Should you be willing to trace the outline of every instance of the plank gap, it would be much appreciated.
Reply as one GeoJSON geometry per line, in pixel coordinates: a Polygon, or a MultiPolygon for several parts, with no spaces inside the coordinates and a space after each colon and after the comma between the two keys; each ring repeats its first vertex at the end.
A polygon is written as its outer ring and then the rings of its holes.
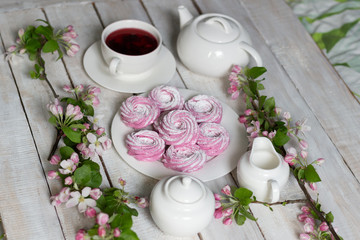
{"type": "Polygon", "coordinates": [[[105,28],[105,25],[102,19],[101,18],[101,17],[95,2],[92,2],[92,5],[99,20],[101,25],[102,25],[103,28],[105,28]]]}

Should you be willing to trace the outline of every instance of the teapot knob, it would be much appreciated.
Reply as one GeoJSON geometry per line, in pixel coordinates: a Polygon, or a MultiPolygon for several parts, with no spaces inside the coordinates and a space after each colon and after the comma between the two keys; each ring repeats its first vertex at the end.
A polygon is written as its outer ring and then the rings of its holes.
{"type": "Polygon", "coordinates": [[[182,183],[185,188],[188,188],[190,185],[192,181],[193,180],[189,177],[183,177],[182,179],[182,183]]]}
{"type": "Polygon", "coordinates": [[[209,24],[219,23],[223,28],[225,33],[231,33],[233,30],[231,26],[228,21],[223,18],[219,17],[214,17],[209,19],[204,23],[209,24]]]}

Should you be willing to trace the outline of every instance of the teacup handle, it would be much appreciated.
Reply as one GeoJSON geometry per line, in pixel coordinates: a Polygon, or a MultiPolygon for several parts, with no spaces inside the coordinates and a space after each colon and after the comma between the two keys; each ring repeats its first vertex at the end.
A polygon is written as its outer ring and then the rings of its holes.
{"type": "Polygon", "coordinates": [[[271,203],[279,201],[280,195],[280,188],[278,182],[274,180],[269,180],[269,182],[271,186],[271,191],[272,195],[271,197],[271,201],[270,201],[271,203]]]}
{"type": "Polygon", "coordinates": [[[110,72],[115,75],[119,74],[118,69],[119,65],[121,61],[119,58],[112,58],[111,62],[110,60],[109,68],[110,72]]]}
{"type": "Polygon", "coordinates": [[[255,61],[257,66],[259,67],[263,66],[262,60],[260,56],[256,50],[248,44],[245,42],[240,42],[239,44],[240,48],[244,50],[249,53],[252,58],[254,58],[255,61]]]}

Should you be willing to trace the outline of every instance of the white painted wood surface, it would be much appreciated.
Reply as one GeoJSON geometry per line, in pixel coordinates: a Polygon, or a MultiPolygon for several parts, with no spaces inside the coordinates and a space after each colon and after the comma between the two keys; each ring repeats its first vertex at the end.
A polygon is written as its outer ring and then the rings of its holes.
{"type": "MultiPolygon", "coordinates": [[[[306,136],[311,148],[309,153],[311,158],[324,157],[327,161],[318,171],[323,181],[318,185],[320,200],[325,211],[332,211],[335,217],[335,225],[344,239],[360,239],[360,232],[357,225],[360,220],[360,208],[358,202],[360,198],[360,166],[357,158],[360,154],[358,144],[360,140],[360,108],[356,100],[286,5],[280,0],[219,0],[164,0],[80,1],[37,0],[17,2],[5,0],[0,3],[1,41],[0,58],[0,103],[1,107],[0,172],[0,216],[8,240],[27,239],[74,239],[77,229],[89,227],[93,223],[71,209],[51,206],[49,197],[59,191],[60,185],[56,181],[46,179],[46,172],[53,168],[46,160],[55,136],[55,131],[47,121],[48,116],[46,106],[53,96],[45,82],[30,79],[28,72],[32,65],[26,58],[17,58],[10,64],[4,61],[4,50],[14,42],[18,29],[34,23],[35,19],[46,18],[56,29],[72,23],[79,34],[80,52],[73,58],[66,57],[61,61],[51,61],[55,56],[48,55],[47,73],[57,92],[63,95],[61,89],[64,84],[97,85],[87,75],[82,65],[83,56],[87,48],[99,39],[103,27],[116,20],[132,18],[149,22],[155,25],[163,36],[164,44],[175,56],[177,63],[177,72],[168,85],[184,87],[213,95],[226,102],[239,114],[245,107],[237,101],[232,101],[226,93],[227,79],[211,79],[192,73],[180,62],[176,52],[176,40],[179,29],[177,5],[185,5],[195,16],[201,13],[214,12],[226,14],[238,20],[250,34],[254,46],[259,52],[267,69],[265,85],[267,95],[275,97],[278,106],[291,112],[294,119],[308,118],[313,130],[306,136]]],[[[302,231],[302,224],[295,218],[300,212],[298,204],[284,207],[276,206],[273,213],[262,206],[252,206],[251,210],[259,220],[255,222],[247,221],[244,226],[224,226],[220,220],[214,220],[200,234],[187,239],[296,239],[302,231]]],[[[111,148],[102,159],[110,179],[102,172],[105,186],[118,186],[117,180],[120,176],[128,181],[127,190],[134,194],[148,196],[157,181],[137,172],[125,163],[115,150],[111,148]]],[[[112,119],[122,101],[132,94],[114,92],[101,87],[101,105],[96,109],[96,113],[105,115],[101,123],[109,133],[112,119]]],[[[135,218],[134,229],[141,239],[180,239],[162,233],[155,225],[147,209],[139,209],[139,217],[135,218]]],[[[302,198],[302,193],[292,177],[281,196],[281,200],[302,198]]],[[[218,192],[226,184],[235,185],[233,174],[206,183],[214,192],[218,192]]]]}

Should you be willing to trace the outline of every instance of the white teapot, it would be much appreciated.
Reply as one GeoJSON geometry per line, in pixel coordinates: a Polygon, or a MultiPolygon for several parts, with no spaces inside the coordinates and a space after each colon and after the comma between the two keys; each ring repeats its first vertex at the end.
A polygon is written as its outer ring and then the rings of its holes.
{"type": "Polygon", "coordinates": [[[215,200],[213,194],[209,188],[198,179],[194,177],[186,175],[180,175],[165,178],[159,181],[154,187],[150,196],[150,203],[149,207],[151,216],[158,227],[164,232],[174,236],[183,237],[191,236],[203,230],[211,221],[215,208],[215,200]]]}
{"type": "Polygon", "coordinates": [[[250,60],[249,56],[253,57],[258,67],[262,65],[262,59],[258,53],[251,45],[251,41],[249,35],[235,19],[225,15],[213,13],[200,15],[194,19],[186,7],[180,5],[178,8],[180,19],[180,32],[177,41],[177,51],[180,58],[184,65],[192,71],[204,75],[212,77],[223,77],[227,75],[234,64],[242,66],[246,66],[250,60]]]}
{"type": "Polygon", "coordinates": [[[257,200],[271,203],[279,200],[281,190],[287,183],[289,176],[289,165],[284,160],[281,155],[276,152],[270,140],[265,137],[258,137],[254,139],[251,151],[249,151],[242,156],[237,165],[237,178],[240,186],[247,188],[252,191],[257,200]]]}

